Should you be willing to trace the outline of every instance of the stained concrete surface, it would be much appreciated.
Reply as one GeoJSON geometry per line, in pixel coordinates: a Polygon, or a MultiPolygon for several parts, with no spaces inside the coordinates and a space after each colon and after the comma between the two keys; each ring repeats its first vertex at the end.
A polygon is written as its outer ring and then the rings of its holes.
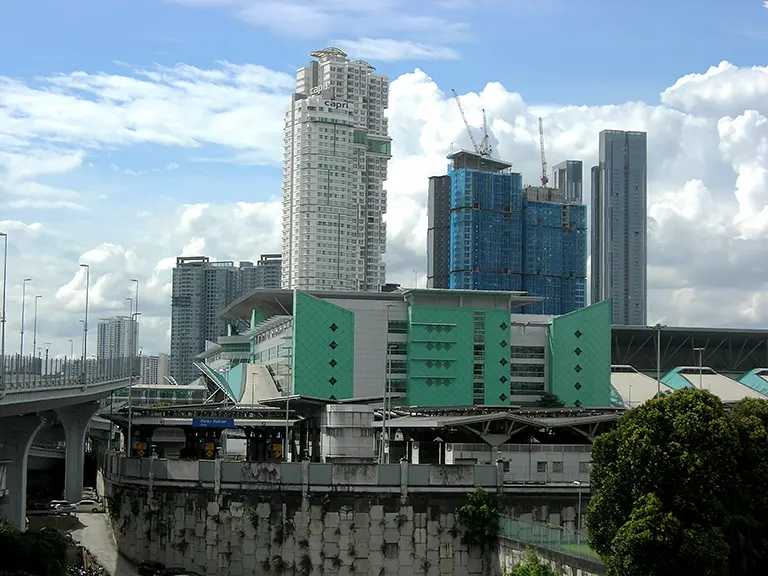
{"type": "Polygon", "coordinates": [[[93,514],[79,513],[78,518],[82,527],[71,531],[72,536],[94,555],[97,560],[107,571],[112,576],[138,576],[137,568],[130,562],[118,553],[108,522],[106,514],[93,514]]]}

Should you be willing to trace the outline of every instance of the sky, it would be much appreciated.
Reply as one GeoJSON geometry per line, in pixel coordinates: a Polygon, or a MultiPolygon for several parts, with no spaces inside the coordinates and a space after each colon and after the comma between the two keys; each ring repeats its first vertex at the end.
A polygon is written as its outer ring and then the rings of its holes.
{"type": "Polygon", "coordinates": [[[388,113],[393,155],[388,171],[387,280],[408,286],[425,284],[427,177],[444,173],[448,151],[471,146],[451,90],[459,93],[476,135],[485,108],[495,152],[522,173],[526,184],[539,181],[538,116],[543,116],[549,165],[568,159],[583,159],[585,190],[589,187],[589,167],[596,163],[600,129],[646,130],[649,144],[648,207],[649,324],[768,328],[768,7],[762,0],[617,2],[608,0],[328,0],[324,2],[299,0],[6,0],[0,4],[0,231],[9,233],[7,352],[18,351],[23,279],[28,277],[24,351],[32,350],[34,296],[39,295],[37,347],[49,343],[51,355],[69,354],[71,338],[80,347],[85,299],[85,263],[90,265],[89,348],[94,351],[97,319],[127,313],[133,278],[140,280],[141,346],[146,355],[169,351],[171,270],[178,255],[207,255],[218,260],[257,260],[260,254],[280,251],[283,114],[295,85],[295,70],[310,61],[309,52],[333,45],[369,62],[392,80],[388,113]]]}

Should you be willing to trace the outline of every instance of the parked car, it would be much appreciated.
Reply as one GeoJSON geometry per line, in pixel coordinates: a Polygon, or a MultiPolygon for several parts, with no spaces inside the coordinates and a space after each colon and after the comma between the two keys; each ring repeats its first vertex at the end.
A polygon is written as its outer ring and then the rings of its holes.
{"type": "Polygon", "coordinates": [[[82,498],[85,499],[100,501],[100,499],[95,489],[87,487],[82,489],[82,498]]]}
{"type": "Polygon", "coordinates": [[[157,576],[165,569],[165,565],[159,562],[150,561],[146,561],[141,563],[138,568],[138,572],[139,576],[157,576]]]}
{"type": "Polygon", "coordinates": [[[76,511],[74,508],[68,501],[64,500],[52,500],[48,506],[49,510],[52,510],[54,514],[59,515],[68,515],[76,511]]]}
{"type": "Polygon", "coordinates": [[[86,513],[93,513],[104,512],[104,506],[99,502],[93,499],[84,499],[73,505],[75,512],[86,513]]]}
{"type": "Polygon", "coordinates": [[[159,573],[159,576],[202,576],[198,573],[182,568],[168,568],[159,573]]]}

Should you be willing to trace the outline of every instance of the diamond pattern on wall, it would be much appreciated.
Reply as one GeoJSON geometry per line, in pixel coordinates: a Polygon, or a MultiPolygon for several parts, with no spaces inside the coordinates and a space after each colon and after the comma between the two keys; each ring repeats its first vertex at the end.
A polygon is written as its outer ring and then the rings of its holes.
{"type": "Polygon", "coordinates": [[[505,376],[501,376],[499,379],[499,381],[503,384],[505,384],[508,380],[509,379],[505,376]]]}
{"type": "Polygon", "coordinates": [[[605,301],[555,318],[551,322],[549,333],[549,375],[550,391],[558,396],[567,406],[586,407],[611,407],[610,365],[611,361],[611,308],[610,301],[605,301]]]}
{"type": "Polygon", "coordinates": [[[485,330],[487,335],[494,335],[487,340],[485,354],[486,355],[485,364],[484,400],[487,405],[510,404],[510,374],[509,347],[512,340],[511,336],[510,317],[508,309],[484,310],[485,318],[485,330]],[[494,339],[499,343],[495,348],[492,343],[494,339]]]}
{"type": "Polygon", "coordinates": [[[422,306],[417,305],[409,307],[407,378],[407,404],[426,406],[466,406],[472,404],[472,376],[473,322],[471,310],[461,308],[422,306]]]}
{"type": "Polygon", "coordinates": [[[508,326],[506,322],[502,322],[499,326],[502,331],[506,331],[509,326],[508,326]]]}
{"type": "Polygon", "coordinates": [[[509,344],[508,343],[506,340],[502,340],[499,344],[502,348],[507,348],[505,347],[509,344]]]}
{"type": "Polygon", "coordinates": [[[502,357],[499,362],[502,366],[507,366],[505,365],[509,362],[505,359],[507,358],[502,357]]]}
{"type": "Polygon", "coordinates": [[[354,313],[325,300],[316,298],[297,290],[294,294],[294,326],[293,333],[294,341],[292,358],[293,366],[293,393],[321,398],[328,398],[332,395],[337,398],[350,398],[354,396],[354,313]]]}
{"type": "Polygon", "coordinates": [[[499,399],[503,402],[505,402],[508,398],[508,396],[506,394],[502,393],[499,397],[499,399]]]}

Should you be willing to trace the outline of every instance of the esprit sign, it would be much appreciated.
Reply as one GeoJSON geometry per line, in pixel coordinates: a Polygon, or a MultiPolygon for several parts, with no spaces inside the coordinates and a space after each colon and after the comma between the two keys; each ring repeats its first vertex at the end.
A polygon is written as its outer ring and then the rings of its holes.
{"type": "Polygon", "coordinates": [[[323,104],[329,108],[340,110],[341,109],[348,109],[350,105],[346,102],[341,102],[329,100],[325,100],[323,104]]]}

